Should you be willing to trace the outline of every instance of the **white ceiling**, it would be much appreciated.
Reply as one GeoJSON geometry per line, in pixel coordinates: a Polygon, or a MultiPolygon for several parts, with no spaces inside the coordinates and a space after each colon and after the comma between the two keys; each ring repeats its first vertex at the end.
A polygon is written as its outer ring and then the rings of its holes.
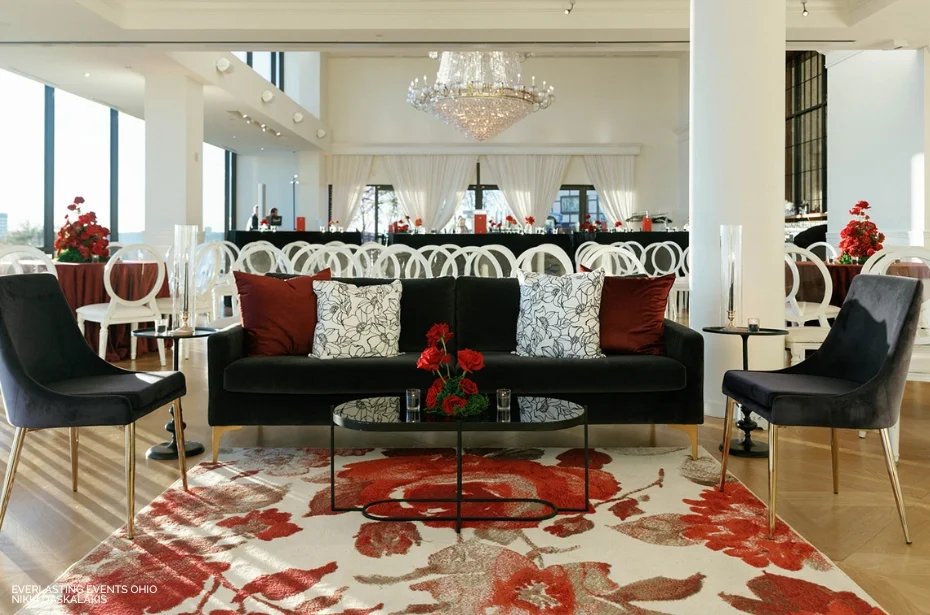
{"type": "MultiPolygon", "coordinates": [[[[178,50],[316,50],[346,56],[418,56],[435,49],[512,48],[545,56],[677,55],[688,49],[690,0],[577,0],[572,15],[563,15],[570,0],[9,0],[0,3],[0,66],[141,117],[145,74],[154,70],[184,70],[167,52],[178,50]]],[[[743,0],[773,2],[784,1],[788,17],[787,48],[817,50],[930,46],[930,0],[808,0],[809,17],[802,17],[800,0],[743,0]]],[[[205,83],[205,135],[208,142],[243,153],[305,149],[308,143],[285,131],[285,138],[278,138],[246,125],[229,112],[244,111],[256,115],[223,90],[205,83]]]]}

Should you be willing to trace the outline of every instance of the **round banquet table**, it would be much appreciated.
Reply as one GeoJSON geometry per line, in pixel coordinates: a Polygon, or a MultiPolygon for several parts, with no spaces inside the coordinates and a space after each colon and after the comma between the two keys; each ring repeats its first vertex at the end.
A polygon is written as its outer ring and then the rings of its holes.
{"type": "MultiPolygon", "coordinates": [[[[59,284],[75,316],[77,308],[87,305],[110,302],[104,284],[104,276],[105,262],[77,263],[56,263],[59,284]]],[[[131,300],[140,298],[150,290],[156,279],[157,273],[154,262],[144,262],[122,261],[114,265],[111,279],[114,290],[118,296],[131,300]]],[[[130,353],[131,325],[111,325],[106,354],[106,360],[113,361],[129,359],[130,353]]],[[[99,332],[99,323],[86,322],[85,337],[95,352],[98,348],[99,332]]],[[[137,355],[157,351],[156,339],[138,339],[137,355]]],[[[167,275],[157,297],[170,297],[167,275]]]]}
{"type": "MultiPolygon", "coordinates": [[[[824,292],[824,284],[822,275],[814,264],[808,261],[796,262],[799,278],[798,301],[821,302],[824,292]]],[[[853,279],[862,272],[862,265],[852,264],[827,263],[826,267],[830,275],[833,287],[833,293],[830,301],[831,305],[839,307],[844,303],[853,279]]],[[[892,264],[888,269],[888,274],[930,280],[930,267],[923,263],[902,262],[892,264]]],[[[791,283],[790,271],[786,265],[786,294],[790,289],[791,283]]]]}

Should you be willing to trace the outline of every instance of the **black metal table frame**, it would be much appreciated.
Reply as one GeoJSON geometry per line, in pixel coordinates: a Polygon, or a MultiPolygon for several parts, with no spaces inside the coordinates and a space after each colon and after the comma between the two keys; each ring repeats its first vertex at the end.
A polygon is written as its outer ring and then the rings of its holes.
{"type": "Polygon", "coordinates": [[[456,447],[457,485],[455,498],[392,498],[373,501],[360,507],[336,507],[335,433],[336,422],[331,419],[330,428],[330,476],[331,508],[333,512],[361,512],[365,518],[375,521],[400,522],[429,521],[455,521],[455,531],[460,534],[463,521],[486,521],[497,522],[508,521],[535,522],[544,521],[563,513],[588,513],[590,504],[589,492],[588,413],[586,407],[583,412],[584,450],[584,506],[577,508],[560,508],[551,502],[536,498],[463,498],[463,483],[462,461],[463,457],[462,434],[462,421],[458,422],[456,433],[457,442],[456,447]],[[379,516],[368,512],[370,508],[380,505],[395,503],[414,503],[412,502],[456,503],[456,516],[379,516]],[[549,513],[532,516],[462,516],[462,503],[536,503],[551,509],[549,513]]]}
{"type": "MultiPolygon", "coordinates": [[[[151,446],[146,452],[146,457],[155,460],[178,460],[178,446],[175,429],[175,407],[173,401],[169,407],[170,420],[165,425],[165,429],[171,436],[170,440],[151,446]]],[[[146,329],[140,329],[132,332],[132,336],[154,339],[166,339],[175,342],[172,352],[173,366],[173,371],[180,371],[181,340],[189,340],[202,338],[207,335],[192,336],[153,335],[138,334],[150,330],[146,329]]],[[[185,439],[185,457],[198,455],[204,452],[205,448],[201,442],[185,439]]],[[[186,422],[180,426],[182,430],[186,429],[186,422]]],[[[217,332],[214,328],[210,334],[217,332]]],[[[207,329],[202,326],[196,329],[207,329]]]]}

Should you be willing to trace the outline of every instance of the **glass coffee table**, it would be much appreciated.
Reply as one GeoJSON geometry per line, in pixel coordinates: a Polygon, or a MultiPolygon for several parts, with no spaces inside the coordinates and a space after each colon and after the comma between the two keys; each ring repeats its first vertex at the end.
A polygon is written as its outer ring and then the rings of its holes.
{"type": "Polygon", "coordinates": [[[587,409],[583,406],[569,401],[542,397],[515,396],[511,402],[511,411],[500,411],[490,408],[482,414],[459,418],[422,411],[408,412],[403,396],[363,398],[334,406],[332,412],[330,447],[330,475],[331,509],[335,512],[361,512],[366,518],[376,521],[454,521],[456,532],[460,532],[463,521],[543,521],[562,513],[587,512],[589,507],[589,465],[587,409]],[[545,500],[534,498],[463,498],[462,443],[464,432],[555,431],[583,425],[584,441],[584,500],[578,508],[563,508],[545,500]],[[357,507],[336,507],[335,426],[357,431],[384,432],[456,432],[456,493],[454,498],[403,498],[376,500],[357,507]],[[412,502],[455,503],[456,515],[414,517],[378,515],[371,512],[371,508],[379,505],[412,502]],[[545,510],[540,514],[528,516],[470,516],[462,514],[462,503],[528,503],[541,505],[545,510]]]}

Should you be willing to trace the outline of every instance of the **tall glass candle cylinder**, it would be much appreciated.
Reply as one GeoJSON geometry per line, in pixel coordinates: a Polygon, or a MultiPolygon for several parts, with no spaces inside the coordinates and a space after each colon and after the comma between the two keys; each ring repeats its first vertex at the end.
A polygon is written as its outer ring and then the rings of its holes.
{"type": "Polygon", "coordinates": [[[742,227],[738,225],[721,225],[720,232],[722,290],[723,294],[721,305],[721,320],[728,327],[734,327],[739,322],[742,311],[741,256],[741,245],[742,227]]]}
{"type": "Polygon", "coordinates": [[[194,331],[196,316],[196,256],[199,227],[195,225],[176,225],[174,233],[174,243],[172,247],[172,256],[170,264],[169,286],[172,296],[174,332],[179,335],[189,334],[194,331]]]}

